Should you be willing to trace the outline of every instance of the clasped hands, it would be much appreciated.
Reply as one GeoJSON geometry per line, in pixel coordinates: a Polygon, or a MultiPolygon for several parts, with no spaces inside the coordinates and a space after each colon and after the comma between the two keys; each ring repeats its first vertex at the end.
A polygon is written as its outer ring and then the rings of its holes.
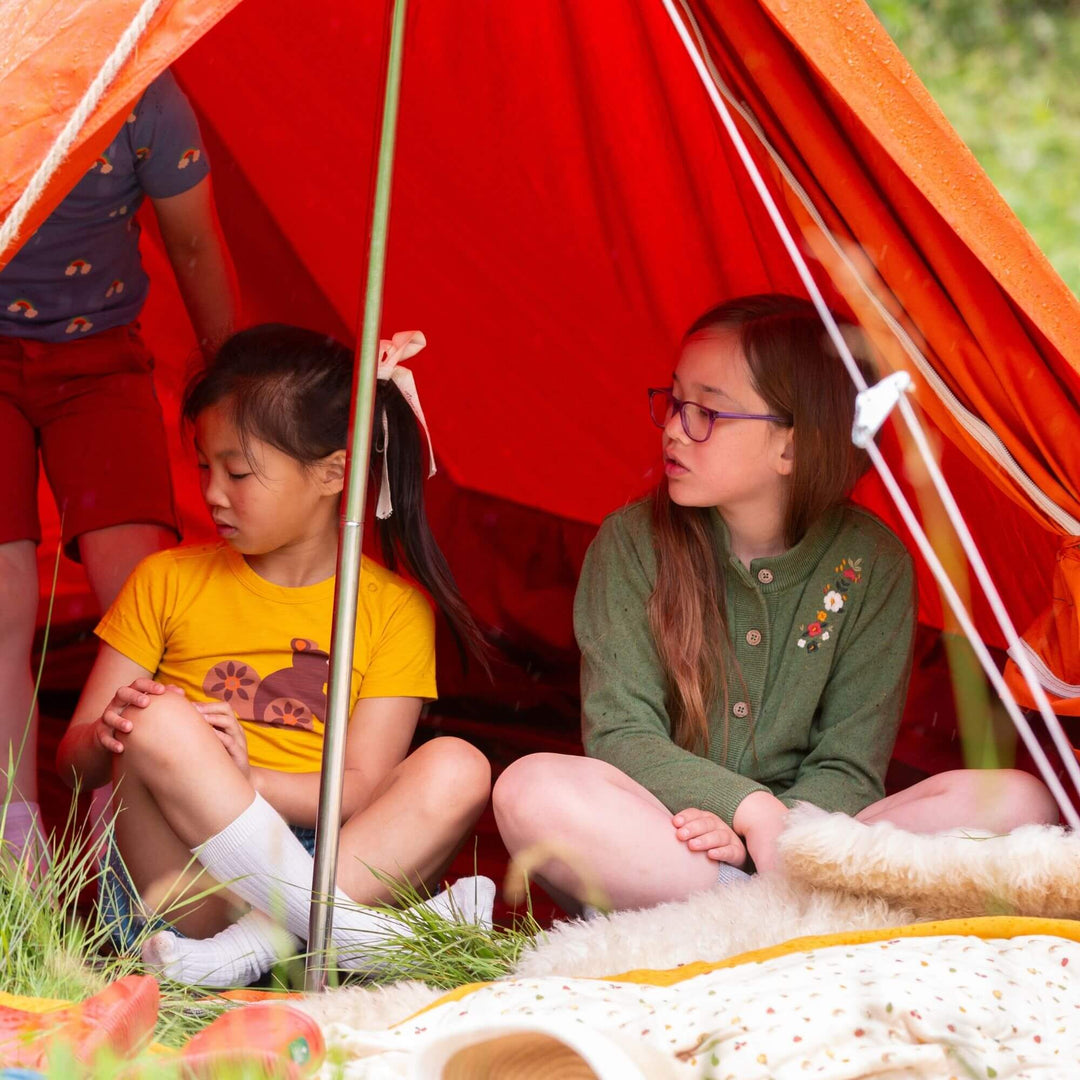
{"type": "MultiPolygon", "coordinates": [[[[151,697],[169,692],[185,696],[181,687],[161,683],[149,678],[140,678],[118,689],[95,725],[95,737],[98,744],[109,753],[120,754],[125,750],[120,737],[131,732],[135,722],[127,710],[146,708],[150,703],[151,697]]],[[[209,724],[236,765],[245,776],[251,776],[244,730],[231,706],[224,701],[190,702],[209,724]]]]}
{"type": "Polygon", "coordinates": [[[776,840],[782,830],[789,808],[768,791],[755,791],[739,802],[731,827],[714,813],[691,807],[673,816],[672,821],[676,837],[692,851],[704,853],[709,859],[742,868],[750,857],[759,872],[770,869],[776,863],[776,840]]]}

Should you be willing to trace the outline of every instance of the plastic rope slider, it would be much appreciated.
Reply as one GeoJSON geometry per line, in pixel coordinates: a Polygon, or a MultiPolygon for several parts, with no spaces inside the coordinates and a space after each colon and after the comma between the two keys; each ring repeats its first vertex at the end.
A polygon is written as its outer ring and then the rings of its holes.
{"type": "Polygon", "coordinates": [[[858,393],[856,398],[855,417],[852,430],[852,441],[857,447],[865,448],[871,443],[886,420],[899,401],[902,393],[910,392],[913,386],[913,382],[909,373],[905,371],[898,371],[882,379],[877,383],[858,393]]]}

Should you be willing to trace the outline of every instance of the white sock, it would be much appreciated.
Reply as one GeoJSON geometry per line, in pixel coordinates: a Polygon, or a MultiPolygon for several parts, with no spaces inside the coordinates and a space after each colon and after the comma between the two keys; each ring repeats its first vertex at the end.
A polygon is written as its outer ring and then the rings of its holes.
{"type": "MultiPolygon", "coordinates": [[[[281,817],[258,793],[250,806],[224,829],[192,852],[213,877],[259,911],[282,915],[285,926],[296,938],[307,939],[314,860],[281,817]]],[[[362,967],[370,947],[407,932],[397,919],[357,905],[339,890],[335,890],[332,941],[339,963],[346,967],[362,967]]],[[[460,879],[445,892],[424,902],[423,906],[457,921],[490,925],[495,893],[495,883],[485,877],[460,879]]],[[[186,949],[193,943],[186,939],[176,939],[186,949]]]]}
{"type": "Polygon", "coordinates": [[[49,863],[48,851],[38,803],[11,799],[5,810],[0,809],[3,819],[3,838],[6,852],[18,862],[29,859],[29,868],[32,875],[45,868],[49,863]]]}
{"type": "Polygon", "coordinates": [[[259,911],[251,911],[227,928],[210,938],[199,940],[186,938],[169,931],[162,931],[146,939],[141,950],[142,960],[147,967],[179,983],[215,988],[248,986],[271,968],[275,961],[296,954],[298,940],[259,911]]]}
{"type": "Polygon", "coordinates": [[[718,869],[716,883],[719,885],[728,885],[744,881],[748,881],[751,877],[746,872],[730,864],[722,862],[718,864],[718,869]]]}

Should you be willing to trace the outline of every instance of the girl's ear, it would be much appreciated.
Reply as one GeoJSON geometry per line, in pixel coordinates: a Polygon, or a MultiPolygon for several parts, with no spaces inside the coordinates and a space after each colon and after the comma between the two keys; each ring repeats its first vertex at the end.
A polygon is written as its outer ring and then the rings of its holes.
{"type": "Polygon", "coordinates": [[[346,459],[346,451],[342,449],[334,452],[324,458],[318,463],[317,470],[318,481],[326,495],[337,495],[343,491],[346,459]]]}
{"type": "Polygon", "coordinates": [[[783,440],[777,460],[777,470],[780,475],[786,476],[791,475],[794,467],[794,431],[792,427],[783,429],[783,440]]]}

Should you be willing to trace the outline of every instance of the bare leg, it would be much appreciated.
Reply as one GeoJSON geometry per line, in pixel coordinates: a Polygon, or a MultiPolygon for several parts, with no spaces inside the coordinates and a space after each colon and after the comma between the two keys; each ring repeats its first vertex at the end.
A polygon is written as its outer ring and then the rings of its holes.
{"type": "Polygon", "coordinates": [[[495,784],[493,803],[500,834],[514,858],[549,845],[556,850],[538,867],[545,889],[583,901],[590,884],[599,889],[614,908],[644,907],[682,898],[715,885],[720,865],[701,851],[694,851],[676,837],[671,813],[655,796],[613,766],[595,759],[543,753],[527,756],[510,765],[495,784]]]}
{"type": "Polygon", "coordinates": [[[113,775],[119,812],[115,820],[115,836],[122,857],[145,906],[164,915],[185,934],[196,937],[210,936],[229,924],[240,903],[223,891],[187,906],[182,899],[214,887],[215,882],[192,858],[191,848],[225,826],[251,803],[255,793],[201,716],[186,700],[169,695],[168,709],[133,710],[133,731],[123,737],[125,752],[115,757],[113,775]]]}
{"type": "Polygon", "coordinates": [[[29,539],[0,545],[0,699],[0,770],[7,772],[10,755],[18,760],[11,781],[14,799],[37,803],[36,749],[37,739],[37,710],[33,703],[34,680],[30,668],[30,656],[35,626],[39,591],[35,543],[29,539]]]}
{"type": "MultiPolygon", "coordinates": [[[[277,911],[296,938],[306,936],[313,862],[279,817],[254,791],[228,758],[203,718],[184,700],[165,695],[139,714],[134,731],[125,738],[126,773],[137,776],[180,844],[199,848],[199,859],[218,880],[232,883],[232,889],[264,912],[277,911]],[[233,775],[221,769],[207,736],[226,759],[233,775]],[[211,799],[219,804],[211,810],[205,804],[211,799]]],[[[429,880],[448,861],[465,830],[485,805],[490,781],[487,762],[474,748],[457,739],[440,739],[426,745],[390,773],[367,808],[352,817],[343,829],[339,881],[348,894],[337,891],[333,940],[346,966],[363,966],[372,949],[395,933],[395,925],[381,916],[349,904],[349,900],[367,902],[382,897],[383,889],[363,864],[375,866],[390,874],[429,880]]],[[[156,935],[144,947],[144,959],[182,981],[221,984],[246,981],[272,964],[275,953],[263,916],[253,913],[204,941],[183,941],[168,933],[156,935]]],[[[424,905],[446,916],[489,919],[494,885],[464,881],[424,905]]],[[[148,887],[161,887],[153,878],[153,860],[140,830],[127,843],[148,887]]]]}
{"type": "Polygon", "coordinates": [[[337,884],[354,901],[367,904],[387,899],[387,889],[373,877],[364,864],[377,867],[397,878],[409,878],[432,887],[485,807],[490,791],[490,767],[486,758],[472,745],[457,738],[443,737],[426,742],[393,769],[375,793],[369,805],[352,817],[342,829],[337,884]]]}
{"type": "Polygon", "coordinates": [[[110,606],[129,575],[141,560],[152,553],[174,545],[178,541],[174,532],[159,525],[145,524],[126,524],[88,532],[78,537],[79,552],[90,583],[102,612],[110,606]]]}
{"type": "MultiPolygon", "coordinates": [[[[186,862],[191,850],[227,826],[249,806],[255,797],[254,788],[233,762],[212,729],[190,702],[178,695],[168,694],[152,698],[148,708],[130,711],[134,729],[120,737],[125,749],[114,761],[114,781],[123,783],[118,793],[122,807],[131,799],[136,807],[139,799],[151,799],[162,819],[186,851],[186,862]]],[[[129,868],[143,876],[141,865],[155,866],[156,838],[145,840],[136,814],[125,811],[121,851],[129,868]]]]}
{"type": "Polygon", "coordinates": [[[858,820],[868,823],[887,821],[903,829],[917,833],[934,833],[956,828],[971,828],[997,833],[1006,833],[1024,824],[1058,824],[1058,812],[1055,802],[1046,787],[1034,776],[1018,770],[970,770],[952,771],[936,775],[871,805],[857,815],[858,820]]]}
{"type": "Polygon", "coordinates": [[[117,799],[122,807],[115,820],[115,837],[134,885],[145,908],[160,915],[187,936],[201,938],[213,935],[228,925],[246,906],[223,889],[206,873],[164,818],[150,794],[135,775],[118,768],[115,778],[117,799]],[[216,888],[212,895],[187,903],[184,897],[196,897],[216,888]]]}
{"type": "MultiPolygon", "coordinates": [[[[116,763],[126,785],[120,792],[121,802],[133,804],[117,824],[121,851],[137,883],[161,881],[161,837],[144,830],[138,812],[140,798],[149,800],[185,855],[226,828],[252,805],[256,791],[233,763],[208,724],[188,702],[172,694],[155,698],[134,717],[133,731],[123,737],[125,750],[116,763]]],[[[389,873],[430,881],[447,862],[486,803],[490,782],[489,764],[480,752],[460,739],[442,738],[426,743],[390,773],[366,808],[353,816],[342,829],[338,884],[356,902],[369,903],[386,895],[363,863],[389,873]]]]}

